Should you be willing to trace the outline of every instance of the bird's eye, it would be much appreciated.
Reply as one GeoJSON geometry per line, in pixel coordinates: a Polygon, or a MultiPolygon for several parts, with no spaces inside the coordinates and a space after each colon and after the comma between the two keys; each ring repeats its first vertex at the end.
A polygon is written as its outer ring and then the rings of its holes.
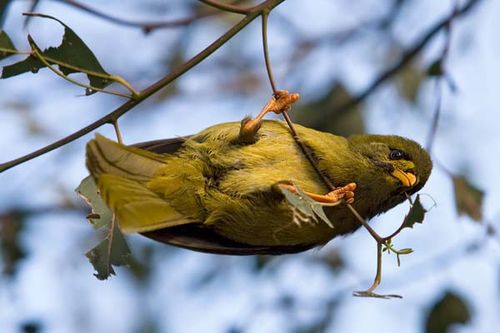
{"type": "Polygon", "coordinates": [[[394,160],[400,160],[406,158],[406,156],[405,152],[402,151],[397,149],[393,149],[390,151],[389,158],[389,159],[394,160]]]}

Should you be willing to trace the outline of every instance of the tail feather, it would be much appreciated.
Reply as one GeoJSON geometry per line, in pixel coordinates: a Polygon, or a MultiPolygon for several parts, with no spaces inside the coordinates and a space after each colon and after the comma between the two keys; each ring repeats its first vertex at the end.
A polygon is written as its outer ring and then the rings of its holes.
{"type": "Polygon", "coordinates": [[[97,134],[95,139],[90,141],[87,145],[87,167],[93,176],[97,178],[100,174],[107,173],[112,174],[139,181],[145,181],[153,177],[155,172],[164,162],[161,155],[140,149],[123,145],[106,138],[104,136],[97,134]]]}
{"type": "Polygon", "coordinates": [[[166,156],[117,143],[98,134],[95,139],[90,141],[87,145],[87,167],[97,183],[101,196],[115,215],[122,231],[127,233],[152,231],[168,227],[195,222],[180,213],[158,194],[148,188],[146,184],[154,177],[157,169],[166,163],[166,156]]]}
{"type": "Polygon", "coordinates": [[[148,189],[143,185],[135,181],[118,176],[109,174],[105,174],[98,178],[98,186],[105,201],[110,208],[115,213],[121,229],[124,233],[145,232],[152,231],[168,227],[180,225],[194,222],[183,215],[176,210],[156,194],[148,189]]]}

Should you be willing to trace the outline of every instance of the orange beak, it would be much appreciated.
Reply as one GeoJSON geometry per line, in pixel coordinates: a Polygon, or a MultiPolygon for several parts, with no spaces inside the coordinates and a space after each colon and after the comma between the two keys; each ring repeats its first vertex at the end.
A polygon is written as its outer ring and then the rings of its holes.
{"type": "Polygon", "coordinates": [[[415,185],[417,181],[417,178],[413,173],[409,172],[405,172],[399,169],[395,168],[391,175],[400,180],[404,187],[411,187],[415,185]]]}

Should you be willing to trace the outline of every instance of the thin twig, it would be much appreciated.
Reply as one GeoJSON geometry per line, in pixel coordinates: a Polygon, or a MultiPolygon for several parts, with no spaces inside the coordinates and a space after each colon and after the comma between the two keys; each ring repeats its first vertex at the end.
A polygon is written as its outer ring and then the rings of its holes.
{"type": "Polygon", "coordinates": [[[262,37],[264,57],[266,70],[273,94],[276,94],[277,90],[276,85],[273,74],[272,69],[269,53],[268,40],[267,36],[268,28],[267,30],[268,16],[269,14],[265,12],[265,13],[262,14],[262,37]]]}
{"type": "MultiPolygon", "coordinates": [[[[329,190],[333,190],[335,188],[330,180],[320,169],[310,150],[307,148],[301,140],[291,120],[287,111],[283,111],[282,114],[289,128],[291,134],[294,140],[301,150],[315,171],[320,177],[329,190]]],[[[266,70],[271,87],[274,95],[277,91],[277,90],[270,59],[267,34],[268,32],[267,26],[269,11],[264,11],[262,14],[262,33],[263,51],[266,70]]]]}
{"type": "Polygon", "coordinates": [[[252,8],[245,8],[229,4],[220,3],[220,2],[213,0],[198,0],[201,2],[207,5],[218,9],[223,11],[228,12],[236,13],[246,15],[250,13],[251,9],[252,8]]]}
{"type": "Polygon", "coordinates": [[[378,76],[371,84],[355,97],[336,108],[332,113],[343,113],[362,102],[385,82],[396,74],[414,59],[442,29],[447,27],[450,21],[460,17],[467,13],[483,0],[470,0],[461,8],[451,15],[438,22],[419,38],[412,48],[411,48],[406,51],[398,62],[378,76]]]}
{"type": "Polygon", "coordinates": [[[122,97],[131,98],[133,97],[116,91],[112,91],[101,88],[90,86],[73,79],[69,77],[59,70],[52,66],[49,62],[43,55],[38,47],[32,38],[28,35],[28,40],[31,47],[33,51],[32,55],[42,62],[46,67],[57,75],[71,83],[78,86],[85,88],[90,91],[96,91],[122,97]]]}
{"type": "Polygon", "coordinates": [[[200,19],[215,15],[221,13],[216,11],[212,12],[200,13],[187,17],[168,21],[148,22],[144,22],[128,20],[111,15],[100,11],[78,1],[72,0],[63,0],[62,3],[72,6],[100,18],[119,25],[133,27],[138,27],[147,33],[157,29],[168,28],[173,28],[188,25],[200,19]]]}
{"type": "Polygon", "coordinates": [[[356,218],[377,242],[377,243],[381,244],[383,243],[383,239],[368,223],[356,210],[352,205],[347,203],[346,205],[351,212],[356,218]]]}
{"type": "Polygon", "coordinates": [[[123,144],[122,136],[121,133],[120,128],[118,123],[118,119],[117,119],[112,122],[114,128],[118,143],[123,144]]]}
{"type": "MultiPolygon", "coordinates": [[[[335,187],[332,182],[320,169],[317,162],[309,149],[304,144],[301,140],[289,116],[287,111],[282,112],[282,113],[294,140],[301,150],[315,171],[330,191],[334,191],[335,187]]],[[[268,12],[263,12],[262,17],[262,35],[264,58],[269,81],[274,94],[276,91],[276,85],[272,71],[271,61],[270,60],[268,42],[267,34],[268,30],[267,31],[268,12]]],[[[368,231],[376,241],[380,244],[382,243],[382,238],[376,233],[356,210],[353,206],[347,203],[349,209],[359,221],[368,231]]]]}
{"type": "Polygon", "coordinates": [[[285,0],[266,0],[259,5],[253,8],[251,12],[242,19],[210,45],[186,62],[155,83],[140,92],[138,98],[126,102],[113,111],[94,122],[64,138],[28,154],[13,160],[0,164],[0,173],[51,151],[67,144],[100,127],[101,125],[112,123],[123,115],[146,99],[166,86],[183,74],[201,62],[209,56],[255,19],[263,13],[265,7],[270,10],[280,4],[285,0]]]}
{"type": "MultiPolygon", "coordinates": [[[[429,153],[431,152],[436,135],[442,109],[443,81],[443,80],[447,75],[446,68],[446,64],[448,57],[452,36],[452,26],[453,20],[450,20],[445,29],[445,41],[441,55],[440,60],[440,70],[442,71],[436,79],[435,89],[436,93],[436,103],[435,110],[432,121],[431,126],[428,137],[426,143],[426,147],[429,153]]],[[[454,7],[451,16],[455,17],[458,10],[458,1],[455,1],[454,7]]]]}

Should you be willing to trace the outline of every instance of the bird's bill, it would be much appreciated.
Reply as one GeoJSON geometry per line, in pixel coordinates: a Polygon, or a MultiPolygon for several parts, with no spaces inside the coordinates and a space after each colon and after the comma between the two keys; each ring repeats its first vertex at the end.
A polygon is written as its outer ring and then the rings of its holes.
{"type": "Polygon", "coordinates": [[[411,187],[416,184],[417,180],[416,176],[412,173],[410,172],[405,172],[397,168],[395,168],[391,175],[400,180],[402,184],[406,187],[411,187]]]}

